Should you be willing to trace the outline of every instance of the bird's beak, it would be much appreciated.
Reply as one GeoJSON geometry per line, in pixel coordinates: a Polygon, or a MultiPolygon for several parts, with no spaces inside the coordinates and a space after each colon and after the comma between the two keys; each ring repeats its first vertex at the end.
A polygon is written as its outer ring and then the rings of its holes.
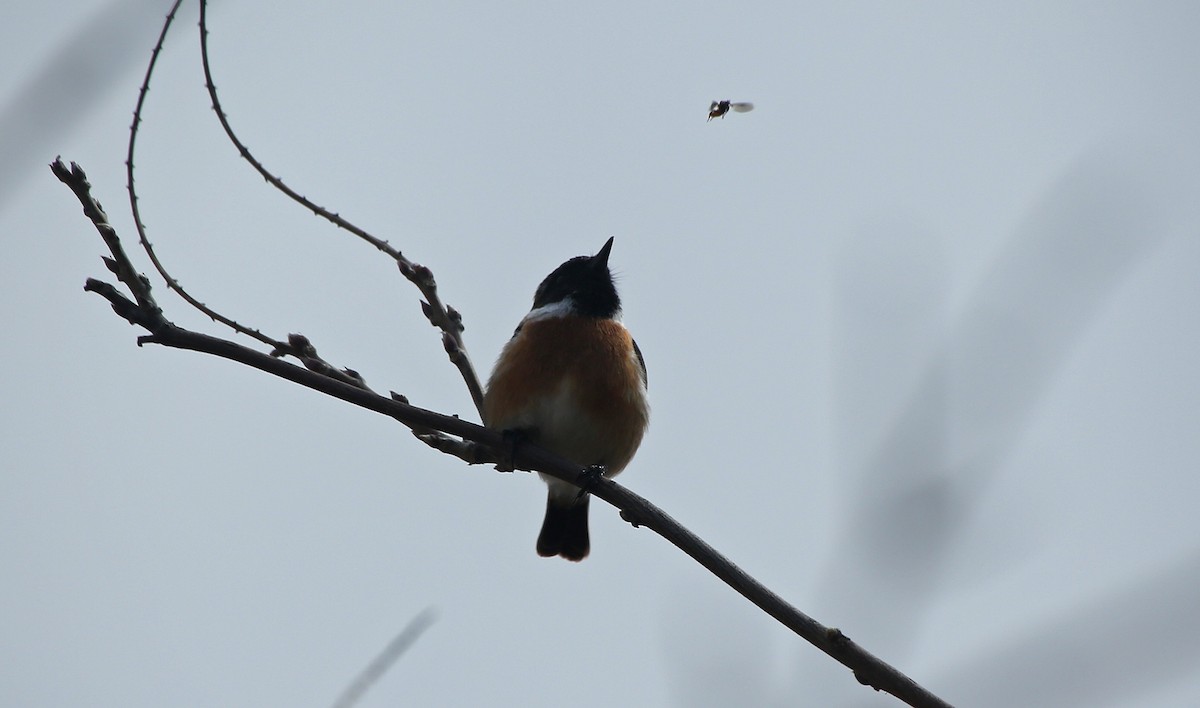
{"type": "Polygon", "coordinates": [[[614,237],[610,237],[596,255],[592,257],[594,261],[607,267],[608,260],[611,249],[613,243],[614,237]]]}

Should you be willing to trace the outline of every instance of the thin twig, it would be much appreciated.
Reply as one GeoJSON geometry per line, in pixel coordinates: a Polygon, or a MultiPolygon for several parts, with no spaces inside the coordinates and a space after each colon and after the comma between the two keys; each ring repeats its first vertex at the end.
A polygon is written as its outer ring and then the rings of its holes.
{"type": "Polygon", "coordinates": [[[173,290],[192,306],[213,320],[272,347],[272,356],[295,356],[310,370],[336,378],[352,385],[366,386],[362,377],[351,369],[339,369],[320,358],[307,338],[295,334],[289,335],[287,341],[282,341],[266,335],[256,328],[248,327],[219,313],[192,296],[165,268],[149,240],[141,217],[136,187],[134,160],[137,136],[142,120],[141,116],[153,73],[168,33],[182,0],[176,0],[167,14],[147,67],[139,92],[130,129],[126,160],[127,186],[132,214],[141,245],[169,289],[173,290]]]}
{"type": "MultiPolygon", "coordinates": [[[[852,670],[857,681],[893,695],[911,706],[945,708],[950,705],[893,667],[865,650],[836,628],[827,627],[796,609],[653,504],[622,486],[532,444],[519,445],[514,451],[500,432],[408,404],[399,397],[386,397],[235,343],[181,328],[165,320],[152,299],[139,296],[136,304],[102,281],[89,280],[86,288],[104,296],[122,318],[151,332],[137,341],[209,354],[241,363],[392,418],[415,431],[435,431],[476,444],[480,463],[511,462],[516,469],[537,471],[568,482],[615,506],[629,523],[651,529],[696,560],[740,594],[825,653],[852,670]]],[[[74,191],[113,254],[111,268],[123,281],[133,270],[117,236],[92,197],[82,170],[75,166],[68,171],[59,159],[51,166],[55,174],[74,191]]]]}
{"type": "Polygon", "coordinates": [[[208,53],[207,0],[201,0],[199,21],[201,58],[206,87],[212,102],[212,107],[223,129],[242,157],[271,185],[316,215],[353,234],[395,260],[402,275],[416,286],[425,299],[421,303],[423,313],[432,325],[443,332],[443,345],[451,361],[460,372],[478,412],[482,417],[483,393],[481,384],[468,355],[462,335],[464,329],[461,314],[441,301],[432,271],[427,267],[411,261],[386,241],[371,234],[333,212],[317,204],[294,190],[264,166],[234,132],[221,103],[212,76],[208,53]]]}
{"type": "MultiPolygon", "coordinates": [[[[129,315],[118,312],[132,323],[142,326],[153,332],[165,323],[161,309],[153,297],[149,280],[134,268],[117,234],[100,202],[92,196],[90,183],[81,167],[72,161],[70,168],[58,157],[50,166],[52,171],[59,180],[71,188],[83,207],[84,213],[93,224],[103,239],[113,257],[104,259],[106,266],[129,290],[136,300],[136,305],[126,300],[128,307],[123,308],[128,312],[136,311],[138,318],[135,322],[129,315]]],[[[115,308],[118,303],[109,297],[115,308]]],[[[113,286],[105,284],[115,293],[113,286]]]]}
{"type": "Polygon", "coordinates": [[[173,290],[192,306],[213,320],[229,327],[240,333],[254,338],[270,346],[277,352],[290,354],[288,344],[263,334],[260,330],[244,326],[232,319],[222,315],[190,295],[164,267],[148,238],[141,216],[135,187],[134,160],[137,135],[142,120],[141,115],[154,70],[165,40],[182,0],[176,0],[167,15],[155,45],[140,88],[131,126],[126,158],[127,186],[132,214],[141,245],[169,289],[173,290]]]}

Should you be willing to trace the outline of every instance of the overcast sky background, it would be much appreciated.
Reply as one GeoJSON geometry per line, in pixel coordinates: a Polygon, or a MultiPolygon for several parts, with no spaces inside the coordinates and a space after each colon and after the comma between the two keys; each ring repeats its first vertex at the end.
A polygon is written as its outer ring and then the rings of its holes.
{"type": "MultiPolygon", "coordinates": [[[[648,362],[653,420],[642,449],[620,481],[656,503],[804,611],[845,633],[958,706],[1200,706],[1200,307],[1200,7],[1197,3],[739,3],[689,7],[658,3],[295,3],[217,3],[210,12],[213,71],[232,122],[252,151],[294,187],[433,268],[445,299],[465,314],[467,344],[483,377],[549,270],[616,237],[612,258],[630,326],[648,362]],[[756,111],[705,123],[710,99],[755,101],[756,111]]],[[[399,630],[428,607],[438,619],[360,705],[892,706],[650,532],[625,525],[607,505],[592,504],[593,555],[578,565],[534,555],[545,494],[536,476],[465,467],[424,447],[393,422],[223,360],[149,346],[82,283],[104,276],[102,240],[46,166],[57,154],[81,164],[141,268],[123,184],[127,126],[167,1],[67,1],[14,4],[0,30],[0,355],[5,364],[0,445],[0,704],[18,706],[327,706],[399,630]]],[[[221,132],[203,91],[193,2],[174,26],[150,93],[136,161],[143,217],[166,265],[202,301],[276,337],[302,331],[325,357],[422,406],[475,419],[469,397],[392,262],[278,195],[242,161],[221,132]]],[[[154,281],[160,302],[176,323],[229,336],[154,281]]]]}

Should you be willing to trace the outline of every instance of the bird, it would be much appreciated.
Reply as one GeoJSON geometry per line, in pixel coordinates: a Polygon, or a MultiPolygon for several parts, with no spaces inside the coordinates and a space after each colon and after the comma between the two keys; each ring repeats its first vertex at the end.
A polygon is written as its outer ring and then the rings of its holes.
{"type": "MultiPolygon", "coordinates": [[[[486,385],[483,409],[484,425],[512,437],[515,446],[526,440],[611,479],[626,468],[639,447],[649,422],[648,379],[643,355],[627,328],[620,322],[621,303],[608,262],[614,238],[610,238],[595,255],[573,257],[554,269],[536,288],[532,306],[502,350],[486,385]]],[[[548,487],[546,511],[535,549],[540,556],[579,561],[589,555],[588,495],[567,482],[541,474],[548,487]]]]}
{"type": "Polygon", "coordinates": [[[718,117],[723,119],[730,109],[736,112],[748,112],[754,109],[754,104],[747,102],[732,102],[729,100],[724,100],[718,101],[714,100],[711,104],[708,116],[708,121],[718,117]]]}

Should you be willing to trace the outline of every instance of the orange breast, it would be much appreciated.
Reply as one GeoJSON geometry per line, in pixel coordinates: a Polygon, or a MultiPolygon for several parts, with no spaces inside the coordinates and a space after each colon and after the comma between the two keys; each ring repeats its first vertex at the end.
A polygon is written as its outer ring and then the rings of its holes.
{"type": "Polygon", "coordinates": [[[519,429],[526,431],[532,441],[580,464],[604,464],[612,475],[625,468],[639,445],[650,416],[641,372],[629,332],[618,322],[569,315],[528,321],[505,347],[490,378],[485,398],[484,415],[487,426],[500,430],[519,429]]]}

